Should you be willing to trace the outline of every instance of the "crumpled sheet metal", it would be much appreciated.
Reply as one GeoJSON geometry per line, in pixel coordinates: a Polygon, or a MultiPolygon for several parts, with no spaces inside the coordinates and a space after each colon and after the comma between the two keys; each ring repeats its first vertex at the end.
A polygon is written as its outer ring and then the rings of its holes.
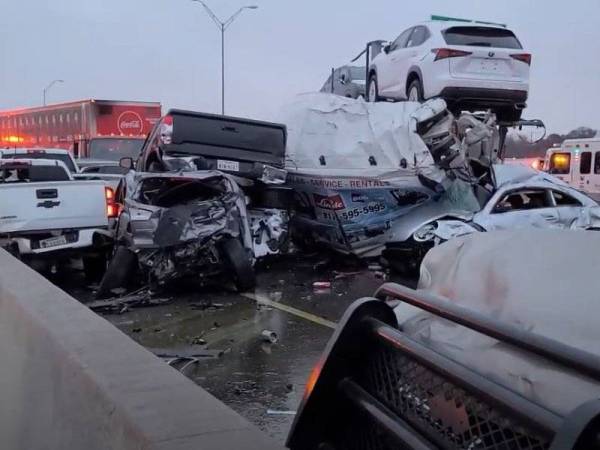
{"type": "Polygon", "coordinates": [[[155,242],[157,238],[157,231],[161,229],[156,245],[163,246],[174,245],[179,241],[184,242],[198,236],[206,236],[218,231],[223,225],[228,226],[237,234],[238,228],[245,248],[252,249],[252,243],[244,194],[232,176],[218,171],[207,171],[172,173],[142,173],[131,171],[126,175],[127,190],[128,195],[136,197],[138,188],[142,181],[151,178],[180,178],[201,181],[217,178],[227,179],[228,191],[219,199],[202,202],[190,202],[170,208],[149,207],[148,209],[157,210],[153,215],[152,219],[157,226],[154,236],[155,242]],[[192,217],[194,210],[198,211],[202,210],[207,214],[200,214],[196,217],[192,217]],[[166,213],[168,219],[161,224],[162,218],[166,213]],[[180,233],[180,239],[175,238],[176,233],[180,233]],[[175,225],[169,230],[169,222],[175,225]],[[239,227],[234,222],[239,221],[239,227]],[[164,237],[164,242],[160,243],[164,237]]]}
{"type": "Polygon", "coordinates": [[[427,147],[417,133],[410,128],[411,116],[421,105],[411,102],[395,103],[371,103],[330,94],[312,93],[297,96],[294,101],[283,108],[281,116],[288,129],[288,143],[286,153],[286,168],[290,173],[317,174],[325,176],[355,176],[359,174],[365,177],[377,177],[384,173],[391,177],[395,172],[399,177],[415,175],[418,169],[433,166],[433,161],[427,147]]]}
{"type": "Polygon", "coordinates": [[[279,254],[281,250],[281,244],[287,238],[289,218],[287,212],[279,209],[260,209],[256,208],[248,211],[253,243],[253,249],[255,258],[259,258],[271,254],[279,254]]]}
{"type": "MultiPolygon", "coordinates": [[[[600,326],[598,328],[600,280],[597,273],[600,266],[600,233],[589,231],[534,230],[505,232],[479,233],[454,239],[431,250],[426,256],[421,267],[419,288],[444,297],[449,301],[496,319],[592,353],[600,355],[600,326]]],[[[600,396],[600,385],[586,378],[538,357],[525,354],[519,350],[456,324],[451,323],[406,304],[400,304],[395,311],[404,332],[436,350],[548,408],[561,414],[566,414],[585,401],[600,396]]]]}
{"type": "MultiPolygon", "coordinates": [[[[226,229],[228,223],[235,222],[231,216],[236,216],[239,221],[239,215],[235,214],[234,205],[228,205],[220,201],[213,200],[205,202],[190,202],[186,204],[177,205],[162,211],[154,233],[154,243],[160,247],[168,247],[195,240],[212,236],[226,229]]],[[[237,235],[236,227],[231,227],[230,233],[237,235]]],[[[239,231],[239,222],[237,228],[239,231]]]]}

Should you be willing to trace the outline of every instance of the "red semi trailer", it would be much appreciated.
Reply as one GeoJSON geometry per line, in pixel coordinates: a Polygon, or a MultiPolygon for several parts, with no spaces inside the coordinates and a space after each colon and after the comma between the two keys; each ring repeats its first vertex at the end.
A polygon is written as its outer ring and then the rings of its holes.
{"type": "Polygon", "coordinates": [[[71,151],[74,156],[107,160],[118,160],[125,156],[137,157],[146,136],[161,116],[161,104],[156,102],[141,102],[98,100],[92,99],[32,108],[9,110],[0,112],[0,148],[30,147],[61,148],[71,151]]]}

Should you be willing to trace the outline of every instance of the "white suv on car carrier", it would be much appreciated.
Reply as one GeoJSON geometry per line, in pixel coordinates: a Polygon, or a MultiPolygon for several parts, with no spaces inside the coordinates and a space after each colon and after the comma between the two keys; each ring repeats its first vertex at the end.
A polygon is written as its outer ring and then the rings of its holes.
{"type": "Polygon", "coordinates": [[[435,97],[442,97],[453,111],[468,110],[472,111],[492,109],[497,114],[500,121],[512,122],[520,119],[528,97],[531,54],[523,50],[523,46],[514,33],[504,25],[492,23],[432,16],[430,21],[408,28],[370,61],[367,95],[369,101],[388,100],[421,101],[435,97]]]}

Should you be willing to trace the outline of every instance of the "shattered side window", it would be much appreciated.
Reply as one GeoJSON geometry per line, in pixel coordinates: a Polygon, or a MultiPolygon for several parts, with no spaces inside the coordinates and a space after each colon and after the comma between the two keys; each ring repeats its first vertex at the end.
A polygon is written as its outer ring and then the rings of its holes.
{"type": "Polygon", "coordinates": [[[506,195],[497,203],[492,212],[495,213],[504,213],[514,211],[520,211],[551,207],[547,192],[542,189],[538,190],[534,190],[518,191],[512,192],[506,195]]]}
{"type": "Polygon", "coordinates": [[[470,184],[458,179],[456,179],[447,189],[445,193],[439,199],[440,203],[449,210],[460,211],[477,212],[481,210],[481,206],[476,197],[470,184]]]}
{"type": "Polygon", "coordinates": [[[576,199],[564,193],[557,191],[552,191],[555,202],[557,206],[582,206],[581,202],[580,202],[576,199]]]}

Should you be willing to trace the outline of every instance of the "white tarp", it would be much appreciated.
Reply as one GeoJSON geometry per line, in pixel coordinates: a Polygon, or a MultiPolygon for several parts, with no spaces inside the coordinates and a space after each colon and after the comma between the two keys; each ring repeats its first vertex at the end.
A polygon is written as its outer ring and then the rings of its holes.
{"type": "MultiPolygon", "coordinates": [[[[531,231],[479,233],[457,238],[433,249],[427,254],[422,264],[419,288],[438,294],[461,306],[477,311],[498,320],[595,354],[600,355],[600,328],[597,321],[600,316],[600,251],[600,233],[592,231],[535,230],[531,231]]],[[[543,360],[458,325],[445,321],[408,305],[400,304],[395,310],[404,331],[435,349],[535,401],[561,414],[568,413],[583,402],[600,396],[600,384],[543,360]]]]}
{"type": "Polygon", "coordinates": [[[370,103],[325,93],[311,93],[297,96],[294,101],[283,108],[280,120],[287,125],[288,141],[286,154],[287,164],[286,169],[292,173],[297,171],[307,174],[318,174],[326,176],[353,176],[359,174],[363,176],[378,176],[395,172],[399,176],[415,176],[417,168],[425,168],[433,166],[433,160],[429,151],[422,139],[411,127],[411,115],[422,106],[418,103],[411,102],[395,103],[378,102],[370,103]],[[406,169],[401,168],[402,158],[406,161],[406,169]]]}

